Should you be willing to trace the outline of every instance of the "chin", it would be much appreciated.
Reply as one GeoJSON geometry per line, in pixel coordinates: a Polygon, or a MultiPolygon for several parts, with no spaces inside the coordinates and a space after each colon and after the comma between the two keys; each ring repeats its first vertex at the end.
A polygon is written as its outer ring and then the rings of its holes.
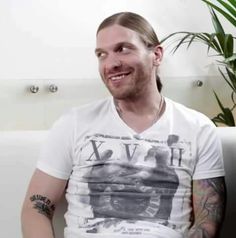
{"type": "Polygon", "coordinates": [[[126,97],[126,93],[118,89],[115,89],[108,87],[108,89],[111,95],[116,99],[124,99],[122,98],[126,97]]]}
{"type": "Polygon", "coordinates": [[[121,100],[127,100],[135,97],[133,96],[135,95],[128,93],[111,93],[111,95],[112,95],[114,99],[121,100]]]}
{"type": "Polygon", "coordinates": [[[114,98],[120,100],[122,100],[128,97],[125,95],[124,94],[111,92],[111,94],[113,97],[114,98]]]}

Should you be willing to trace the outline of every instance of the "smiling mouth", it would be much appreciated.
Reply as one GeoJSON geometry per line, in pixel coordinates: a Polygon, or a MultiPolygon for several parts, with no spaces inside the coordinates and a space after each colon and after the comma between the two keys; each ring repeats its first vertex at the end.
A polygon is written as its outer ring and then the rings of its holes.
{"type": "Polygon", "coordinates": [[[128,73],[118,75],[112,76],[110,78],[111,81],[115,81],[123,79],[124,77],[130,74],[130,72],[128,73]]]}

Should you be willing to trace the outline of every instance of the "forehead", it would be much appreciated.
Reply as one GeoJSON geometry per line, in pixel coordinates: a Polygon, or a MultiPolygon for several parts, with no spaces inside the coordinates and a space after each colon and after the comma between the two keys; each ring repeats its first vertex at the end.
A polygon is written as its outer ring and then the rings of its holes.
{"type": "Polygon", "coordinates": [[[118,44],[119,43],[124,42],[128,42],[135,45],[139,44],[143,44],[143,42],[141,40],[140,35],[136,32],[128,28],[121,26],[117,24],[116,24],[106,27],[99,31],[99,32],[97,35],[97,48],[108,48],[118,44]]]}

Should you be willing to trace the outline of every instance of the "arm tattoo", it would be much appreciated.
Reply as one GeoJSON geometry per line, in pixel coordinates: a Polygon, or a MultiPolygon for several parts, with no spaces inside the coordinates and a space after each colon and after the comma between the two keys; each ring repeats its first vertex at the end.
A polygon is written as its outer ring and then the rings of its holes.
{"type": "Polygon", "coordinates": [[[37,194],[30,197],[30,200],[33,204],[33,208],[37,210],[38,212],[39,213],[44,215],[48,218],[51,219],[53,215],[54,209],[55,211],[55,206],[47,197],[37,194]]]}
{"type": "Polygon", "coordinates": [[[224,217],[225,205],[225,185],[223,176],[218,178],[205,179],[199,180],[195,180],[193,183],[193,196],[194,220],[193,225],[190,231],[190,238],[208,238],[216,237],[216,235],[219,230],[224,217]]]}

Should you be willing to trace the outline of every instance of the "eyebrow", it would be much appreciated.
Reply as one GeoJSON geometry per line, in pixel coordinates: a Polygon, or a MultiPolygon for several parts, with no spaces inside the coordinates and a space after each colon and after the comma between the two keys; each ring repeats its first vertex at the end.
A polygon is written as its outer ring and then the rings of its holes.
{"type": "Polygon", "coordinates": [[[116,44],[114,48],[115,49],[116,49],[122,46],[126,46],[132,49],[136,49],[136,46],[129,42],[120,42],[116,44]]]}
{"type": "MultiPolygon", "coordinates": [[[[133,49],[137,49],[136,48],[132,43],[124,41],[125,42],[119,42],[113,46],[113,50],[114,48],[115,50],[121,46],[127,46],[133,49]]],[[[95,54],[99,52],[105,52],[105,50],[101,48],[96,48],[95,50],[95,54]]]]}
{"type": "Polygon", "coordinates": [[[95,50],[95,54],[100,53],[98,52],[102,52],[105,51],[101,48],[96,48],[95,50]]]}

